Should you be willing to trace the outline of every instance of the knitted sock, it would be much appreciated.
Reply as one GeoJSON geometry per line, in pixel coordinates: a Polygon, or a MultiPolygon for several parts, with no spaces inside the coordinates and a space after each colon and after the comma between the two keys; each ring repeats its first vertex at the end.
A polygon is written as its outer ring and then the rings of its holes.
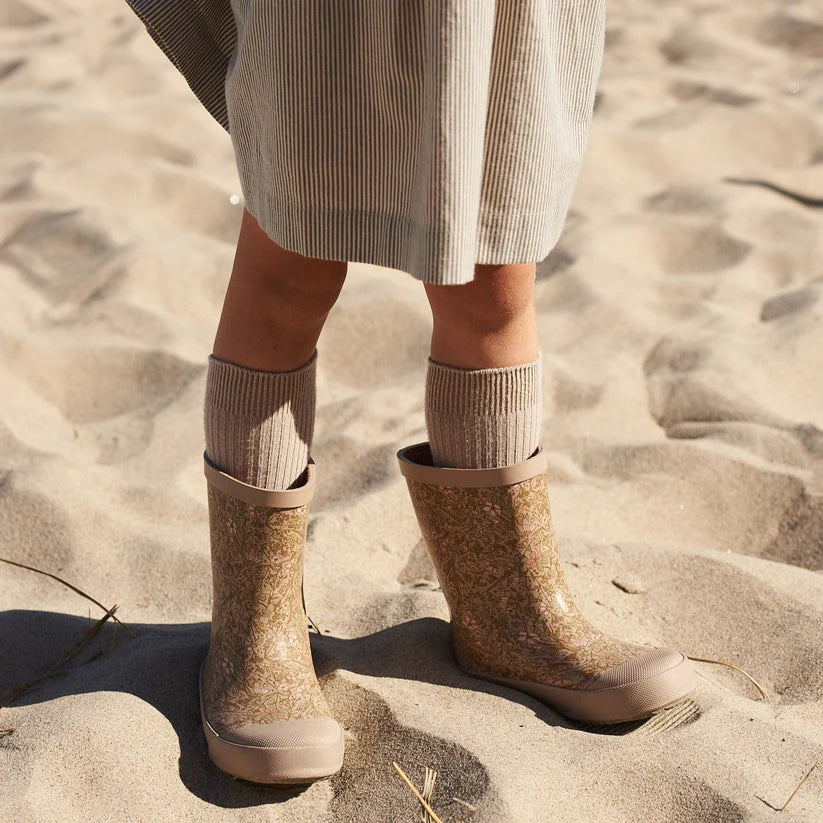
{"type": "Polygon", "coordinates": [[[316,348],[310,359],[294,371],[270,372],[252,369],[209,355],[204,408],[206,449],[208,456],[217,467],[239,480],[261,488],[283,490],[291,487],[300,477],[306,468],[312,443],[316,405],[316,368],[317,352],[316,348]]]}
{"type": "Polygon", "coordinates": [[[436,466],[459,468],[491,468],[507,466],[526,460],[535,450],[539,442],[542,414],[542,350],[536,361],[515,366],[472,370],[440,364],[429,356],[425,392],[425,415],[433,461],[436,466]]]}

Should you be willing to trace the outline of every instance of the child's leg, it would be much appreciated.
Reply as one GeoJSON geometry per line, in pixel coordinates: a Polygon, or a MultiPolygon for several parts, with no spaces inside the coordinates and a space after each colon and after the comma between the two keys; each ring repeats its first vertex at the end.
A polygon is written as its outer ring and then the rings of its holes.
{"type": "Polygon", "coordinates": [[[208,371],[204,406],[213,589],[211,635],[200,686],[203,726],[213,762],[229,774],[258,782],[281,783],[305,782],[334,774],[342,766],[343,736],[316,678],[302,599],[304,550],[315,475],[309,460],[315,413],[316,342],[346,278],[346,263],[306,258],[282,248],[268,238],[248,212],[244,213],[234,266],[208,371]]]}
{"type": "Polygon", "coordinates": [[[311,447],[315,415],[316,344],[325,321],[342,288],[348,263],[303,257],[277,245],[264,233],[250,213],[244,212],[234,265],[208,370],[204,413],[207,455],[220,468],[240,480],[267,489],[287,489],[297,480],[307,463],[311,447]]]}
{"type": "Polygon", "coordinates": [[[535,264],[509,264],[505,265],[477,265],[474,281],[461,285],[442,286],[424,283],[433,315],[433,333],[426,382],[426,421],[435,465],[459,468],[490,468],[522,462],[532,454],[539,441],[542,412],[542,359],[537,340],[534,300],[535,264]]]}

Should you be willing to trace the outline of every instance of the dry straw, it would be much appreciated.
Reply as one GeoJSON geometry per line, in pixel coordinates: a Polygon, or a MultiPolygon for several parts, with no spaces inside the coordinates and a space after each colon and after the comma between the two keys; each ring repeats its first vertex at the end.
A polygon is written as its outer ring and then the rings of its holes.
{"type": "Polygon", "coordinates": [[[89,600],[100,608],[105,612],[112,612],[111,617],[126,629],[133,638],[135,634],[112,613],[116,607],[108,609],[100,602],[82,590],[63,579],[49,572],[5,558],[0,557],[1,562],[38,573],[56,580],[73,591],[89,600]]]}
{"type": "MultiPolygon", "coordinates": [[[[435,784],[437,776],[437,771],[425,765],[425,776],[423,794],[424,799],[430,803],[432,799],[435,784]]],[[[432,823],[433,819],[426,809],[421,806],[420,813],[421,823],[432,823]]]]}
{"type": "MultiPolygon", "coordinates": [[[[28,689],[48,678],[58,674],[60,669],[68,662],[74,658],[88,646],[97,635],[104,624],[111,618],[122,626],[133,638],[135,633],[115,616],[117,605],[107,608],[100,602],[77,587],[55,575],[37,568],[4,558],[0,558],[0,562],[38,573],[56,580],[78,594],[89,600],[104,610],[104,615],[83,634],[57,661],[47,668],[43,674],[31,680],[0,693],[0,700],[4,701],[3,705],[7,705],[16,699],[28,689]]],[[[115,649],[117,638],[117,625],[112,638],[110,650],[115,649]]],[[[89,662],[99,656],[101,652],[84,662],[89,662]]],[[[12,733],[14,729],[2,731],[12,733]]]]}
{"type": "Polygon", "coordinates": [[[741,668],[733,664],[722,661],[689,656],[689,659],[697,662],[701,662],[719,665],[727,667],[742,673],[758,690],[764,699],[769,699],[769,695],[761,685],[747,672],[741,668]]]}
{"type": "Polygon", "coordinates": [[[818,765],[823,761],[823,756],[815,761],[804,776],[797,785],[783,805],[777,808],[758,795],[758,799],[776,811],[783,812],[818,765]]]}
{"type": "Polygon", "coordinates": [[[394,768],[421,804],[423,808],[430,816],[433,823],[443,823],[431,807],[426,799],[421,794],[411,782],[396,761],[393,761],[392,764],[394,768]]]}

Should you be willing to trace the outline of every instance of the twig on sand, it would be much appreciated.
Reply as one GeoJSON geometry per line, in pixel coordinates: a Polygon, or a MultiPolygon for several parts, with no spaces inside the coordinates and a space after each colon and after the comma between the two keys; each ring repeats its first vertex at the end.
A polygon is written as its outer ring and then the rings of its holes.
{"type": "Polygon", "coordinates": [[[392,761],[392,765],[399,775],[416,797],[423,807],[429,814],[434,822],[435,823],[443,823],[425,799],[411,782],[396,761],[392,761]]]}
{"type": "MultiPolygon", "coordinates": [[[[435,783],[437,776],[437,771],[425,765],[425,775],[423,795],[427,802],[431,802],[433,794],[435,783]]],[[[421,823],[432,823],[432,818],[425,808],[421,807],[420,812],[421,823]]]]}
{"type": "Polygon", "coordinates": [[[690,659],[697,662],[703,662],[725,666],[735,670],[743,674],[759,691],[763,698],[769,699],[769,695],[765,690],[753,677],[740,667],[730,663],[722,661],[689,656],[690,659]]]}
{"type": "MultiPolygon", "coordinates": [[[[0,700],[4,700],[4,705],[8,705],[30,688],[48,678],[58,674],[60,669],[90,644],[105,623],[110,619],[116,620],[110,651],[115,648],[117,640],[117,624],[121,625],[132,637],[136,636],[132,630],[115,616],[117,605],[107,608],[96,599],[72,584],[52,573],[21,563],[5,558],[0,557],[0,561],[13,566],[35,572],[51,578],[57,581],[101,608],[106,613],[83,634],[80,639],[63,654],[61,658],[47,668],[43,674],[31,680],[0,693],[0,700]]],[[[89,662],[99,656],[101,652],[84,662],[89,662]]]]}
{"type": "Polygon", "coordinates": [[[132,637],[136,637],[134,633],[114,615],[114,608],[110,610],[97,600],[82,590],[63,579],[49,572],[11,560],[6,558],[0,557],[0,562],[35,572],[49,577],[59,582],[78,594],[86,598],[99,607],[124,628],[132,637]]]}
{"type": "Polygon", "coordinates": [[[816,760],[801,780],[781,807],[774,806],[763,798],[758,795],[757,798],[776,811],[781,812],[787,807],[798,791],[817,766],[823,761],[823,757],[816,760]]]}
{"type": "Polygon", "coordinates": [[[819,208],[823,207],[823,198],[815,197],[796,192],[770,182],[766,180],[753,178],[752,179],[731,177],[724,177],[723,181],[735,184],[758,186],[762,187],[789,198],[803,205],[814,208],[819,208]]]}
{"type": "Polygon", "coordinates": [[[7,728],[5,729],[0,729],[0,740],[1,740],[14,734],[16,730],[15,728],[7,728]]]}
{"type": "Polygon", "coordinates": [[[48,668],[43,674],[34,679],[0,693],[0,700],[4,700],[4,706],[9,704],[30,688],[40,682],[59,673],[59,669],[69,661],[78,655],[94,638],[105,623],[115,615],[116,605],[106,611],[106,614],[90,627],[76,643],[64,653],[62,657],[48,668]]]}
{"type": "Polygon", "coordinates": [[[452,797],[451,800],[463,805],[475,813],[477,811],[477,807],[461,799],[456,797],[452,797]]]}

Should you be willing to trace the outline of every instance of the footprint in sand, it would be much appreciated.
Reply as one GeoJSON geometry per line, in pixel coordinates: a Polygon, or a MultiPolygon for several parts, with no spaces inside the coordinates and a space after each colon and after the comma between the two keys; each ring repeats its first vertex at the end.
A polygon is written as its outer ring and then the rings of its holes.
{"type": "Polygon", "coordinates": [[[660,51],[669,63],[676,65],[695,63],[703,68],[722,53],[722,49],[707,35],[692,24],[686,24],[678,27],[660,46],[660,51]]]}
{"type": "Polygon", "coordinates": [[[13,266],[23,275],[24,279],[52,304],[58,304],[79,288],[87,289],[89,275],[98,270],[120,250],[121,244],[100,225],[100,221],[80,208],[68,211],[37,213],[29,218],[0,245],[0,260],[13,266]]]}
{"type": "Polygon", "coordinates": [[[708,191],[706,185],[696,184],[682,184],[668,187],[647,197],[644,202],[644,210],[651,212],[669,214],[697,214],[722,216],[723,201],[718,196],[708,191]]]}
{"type": "Polygon", "coordinates": [[[67,420],[79,424],[94,423],[130,413],[154,414],[172,402],[191,381],[202,374],[204,367],[200,364],[191,364],[165,351],[99,345],[89,346],[52,345],[32,340],[26,341],[2,340],[0,344],[0,352],[14,375],[47,402],[56,407],[67,420]]]}
{"type": "Polygon", "coordinates": [[[658,256],[663,270],[671,274],[712,273],[735,265],[745,258],[751,250],[751,245],[730,235],[720,226],[713,222],[678,222],[663,224],[657,229],[655,238],[658,256]]]}
{"type": "Polygon", "coordinates": [[[754,104],[761,98],[744,93],[732,88],[720,87],[689,80],[679,79],[669,83],[668,90],[672,97],[679,102],[689,102],[698,100],[708,102],[712,102],[737,107],[742,107],[754,104]]]}
{"type": "Polygon", "coordinates": [[[783,353],[775,347],[784,344],[785,329],[778,329],[773,333],[772,323],[780,323],[781,318],[751,329],[715,329],[681,335],[667,335],[656,344],[644,362],[650,412],[661,427],[667,430],[680,423],[689,422],[714,423],[724,421],[744,421],[772,427],[800,435],[803,427],[820,427],[819,393],[814,388],[820,384],[798,381],[798,375],[814,376],[819,359],[819,350],[814,344],[818,330],[814,318],[796,312],[783,317],[794,324],[794,341],[785,345],[794,345],[804,355],[796,361],[797,369],[794,375],[774,369],[772,363],[783,353]]]}
{"type": "Polygon", "coordinates": [[[0,63],[0,82],[1,82],[11,77],[26,65],[26,61],[22,58],[17,58],[0,63]]]}
{"type": "Polygon", "coordinates": [[[556,274],[565,270],[572,266],[576,261],[576,257],[561,245],[557,245],[546,258],[537,265],[536,276],[537,281],[545,280],[556,274]]]}

